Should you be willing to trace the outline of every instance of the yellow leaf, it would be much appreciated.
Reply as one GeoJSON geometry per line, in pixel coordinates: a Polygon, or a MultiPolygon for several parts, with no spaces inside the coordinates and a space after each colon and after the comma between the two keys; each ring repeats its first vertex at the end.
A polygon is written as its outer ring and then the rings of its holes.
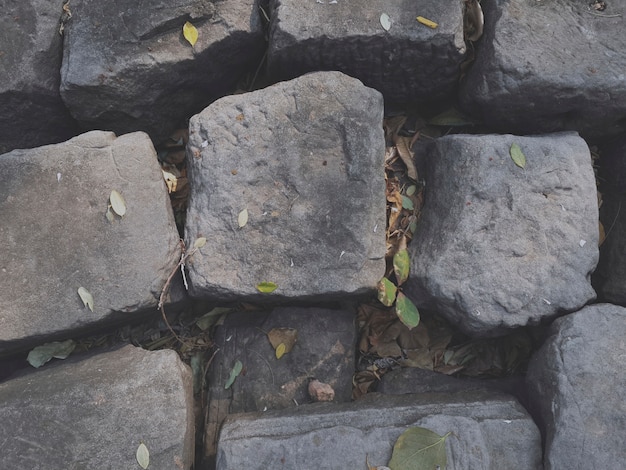
{"type": "Polygon", "coordinates": [[[244,227],[247,224],[249,215],[247,208],[241,211],[238,216],[238,224],[240,228],[244,227]]]}
{"type": "Polygon", "coordinates": [[[190,44],[192,46],[194,46],[197,41],[198,37],[198,32],[196,28],[190,22],[186,22],[183,26],[183,34],[185,38],[190,44]]]}
{"type": "Polygon", "coordinates": [[[121,217],[126,213],[126,205],[124,199],[118,191],[113,190],[110,195],[110,200],[111,206],[114,212],[121,217]]]}
{"type": "Polygon", "coordinates": [[[276,358],[279,359],[285,354],[286,350],[286,346],[284,343],[280,343],[277,347],[275,351],[276,358]]]}
{"type": "Polygon", "coordinates": [[[88,307],[93,313],[94,305],[94,300],[92,295],[86,288],[82,287],[81,286],[78,290],[78,294],[86,307],[88,307]]]}
{"type": "Polygon", "coordinates": [[[273,282],[264,281],[256,285],[256,287],[259,292],[266,293],[270,293],[276,290],[278,286],[273,282]]]}
{"type": "Polygon", "coordinates": [[[438,26],[438,24],[437,23],[433,21],[428,19],[421,16],[417,16],[417,18],[416,18],[418,22],[433,29],[437,28],[438,26]]]}

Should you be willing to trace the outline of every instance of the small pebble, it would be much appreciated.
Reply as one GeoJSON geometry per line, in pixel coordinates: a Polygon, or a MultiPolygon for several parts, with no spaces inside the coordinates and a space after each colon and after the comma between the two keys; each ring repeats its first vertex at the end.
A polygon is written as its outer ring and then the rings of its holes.
{"type": "Polygon", "coordinates": [[[317,402],[326,401],[333,401],[335,394],[334,390],[329,384],[323,383],[318,380],[314,380],[309,383],[308,390],[310,396],[312,400],[317,402]]]}

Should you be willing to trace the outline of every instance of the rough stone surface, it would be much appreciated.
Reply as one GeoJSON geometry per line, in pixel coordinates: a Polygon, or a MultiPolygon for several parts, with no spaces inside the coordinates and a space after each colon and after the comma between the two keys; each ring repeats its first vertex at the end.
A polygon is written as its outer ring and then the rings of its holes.
{"type": "Polygon", "coordinates": [[[304,73],[319,70],[338,70],[361,80],[366,85],[381,91],[385,97],[386,105],[430,101],[449,97],[454,91],[466,50],[463,35],[462,3],[454,0],[446,0],[438,2],[406,0],[394,2],[371,0],[356,7],[350,2],[340,1],[336,3],[293,0],[271,0],[272,17],[268,55],[269,71],[282,79],[295,77],[304,73]],[[438,21],[438,27],[434,30],[416,22],[417,14],[438,21]],[[384,12],[391,18],[392,26],[388,32],[381,27],[380,16],[384,12]]]}
{"type": "Polygon", "coordinates": [[[505,329],[539,322],[563,311],[574,311],[596,297],[589,281],[598,259],[598,212],[595,183],[589,151],[584,141],[573,133],[529,137],[482,135],[455,135],[438,139],[424,149],[429,161],[426,177],[425,203],[415,236],[409,248],[412,264],[411,276],[404,290],[419,306],[435,309],[466,332],[475,336],[503,333],[505,329]],[[509,153],[512,143],[517,143],[525,154],[527,163],[524,169],[515,165],[509,153]]]}
{"type": "Polygon", "coordinates": [[[383,169],[384,141],[382,126],[383,102],[379,93],[338,72],[323,72],[308,75],[255,92],[222,98],[191,119],[187,158],[191,191],[186,223],[186,238],[188,247],[200,236],[211,240],[189,263],[190,292],[193,296],[227,300],[235,299],[274,300],[282,298],[327,300],[333,297],[358,296],[372,292],[384,272],[385,233],[385,205],[383,169]],[[260,294],[255,286],[264,281],[273,282],[279,287],[271,294],[260,294]],[[245,221],[239,216],[245,209],[248,215],[245,221]]]}
{"type": "Polygon", "coordinates": [[[138,445],[142,442],[148,447],[150,454],[150,469],[189,469],[194,462],[193,404],[191,370],[179,360],[175,351],[148,352],[131,345],[120,349],[86,358],[76,358],[49,364],[39,370],[0,384],[0,444],[2,448],[2,468],[20,470],[81,469],[86,468],[105,469],[139,468],[135,457],[138,445]]]}
{"type": "Polygon", "coordinates": [[[231,91],[244,72],[257,66],[263,57],[264,41],[255,0],[230,0],[215,2],[196,0],[152,0],[148,2],[132,2],[72,0],[71,9],[73,16],[66,26],[62,72],[61,95],[75,118],[86,128],[112,130],[119,134],[139,130],[147,131],[156,142],[166,137],[168,132],[215,99],[231,91]],[[193,47],[183,38],[182,27],[188,20],[198,29],[198,41],[193,47]]]}
{"type": "Polygon", "coordinates": [[[626,356],[626,309],[608,304],[598,304],[558,319],[552,324],[549,338],[531,360],[527,377],[530,395],[534,403],[539,423],[543,430],[545,441],[544,461],[546,470],[561,469],[622,468],[626,459],[624,440],[626,433],[626,374],[623,369],[626,356]]]}
{"type": "Polygon", "coordinates": [[[365,399],[349,404],[313,404],[284,412],[271,412],[230,416],[225,423],[220,434],[217,464],[217,470],[249,468],[288,468],[296,470],[315,468],[331,469],[366,468],[366,453],[370,465],[385,465],[390,459],[393,445],[402,432],[413,426],[425,427],[441,435],[451,431],[453,435],[447,441],[448,468],[460,469],[541,469],[541,441],[539,431],[527,412],[513,399],[504,395],[475,392],[457,394],[385,396],[369,396],[365,399]]]}
{"type": "Polygon", "coordinates": [[[347,311],[316,308],[277,308],[270,312],[231,313],[216,331],[215,342],[220,351],[213,361],[209,375],[209,390],[208,395],[209,409],[206,428],[206,455],[215,455],[215,440],[221,424],[227,414],[272,409],[294,408],[298,405],[312,402],[308,390],[310,379],[316,379],[331,386],[334,391],[334,401],[345,402],[351,400],[352,376],[354,372],[356,333],[353,314],[347,311]],[[278,360],[266,334],[270,329],[283,327],[296,329],[299,337],[292,350],[278,360]],[[241,361],[245,370],[227,391],[224,386],[237,359],[241,361]]]}
{"type": "Polygon", "coordinates": [[[626,26],[626,0],[606,1],[606,10],[600,13],[591,10],[588,2],[572,2],[564,0],[529,2],[525,0],[485,0],[481,2],[485,15],[484,35],[478,44],[476,60],[461,86],[460,99],[466,111],[476,114],[495,130],[522,134],[574,130],[589,135],[602,135],[623,132],[626,128],[626,37],[623,33],[626,26]]]}
{"type": "Polygon", "coordinates": [[[17,2],[10,0],[0,0],[0,7],[3,17],[3,23],[0,29],[0,155],[16,148],[30,148],[65,140],[76,134],[76,126],[64,105],[59,94],[60,70],[62,51],[62,37],[58,35],[63,1],[30,0],[17,2]]]}
{"type": "Polygon", "coordinates": [[[62,143],[29,150],[15,150],[0,157],[0,219],[12,222],[0,224],[0,305],[0,353],[27,346],[48,336],[70,336],[76,332],[114,321],[129,321],[129,312],[156,307],[161,289],[178,259],[179,245],[171,207],[152,143],[144,133],[129,134],[117,138],[112,133],[93,131],[62,143]],[[105,216],[111,192],[115,189],[122,194],[128,210],[122,219],[109,222],[105,216]],[[94,312],[85,308],[77,292],[82,285],[94,297],[94,312]]]}

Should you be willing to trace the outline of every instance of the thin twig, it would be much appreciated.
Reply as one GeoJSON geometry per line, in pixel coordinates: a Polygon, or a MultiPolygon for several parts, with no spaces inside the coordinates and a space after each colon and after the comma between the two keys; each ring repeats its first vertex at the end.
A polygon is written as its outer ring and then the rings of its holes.
{"type": "Polygon", "coordinates": [[[587,12],[588,13],[595,16],[606,18],[615,18],[623,16],[620,14],[610,14],[610,15],[598,13],[586,10],[587,12]]]}

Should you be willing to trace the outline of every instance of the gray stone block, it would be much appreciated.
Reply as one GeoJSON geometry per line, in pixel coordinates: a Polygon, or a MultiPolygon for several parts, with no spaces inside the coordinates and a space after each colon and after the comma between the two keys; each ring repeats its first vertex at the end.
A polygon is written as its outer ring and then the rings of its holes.
{"type": "Polygon", "coordinates": [[[383,101],[379,93],[338,72],[323,72],[308,75],[255,92],[222,98],[191,119],[187,158],[191,191],[186,223],[187,247],[198,237],[206,237],[210,242],[189,261],[190,292],[195,296],[226,300],[245,299],[268,301],[317,297],[317,301],[372,293],[385,270],[385,191],[383,174],[384,140],[382,127],[383,101]],[[277,283],[278,289],[271,294],[260,294],[255,286],[264,281],[277,283]],[[239,214],[245,209],[248,214],[246,224],[240,228],[239,214]]]}
{"type": "Polygon", "coordinates": [[[0,293],[0,354],[57,336],[71,336],[79,331],[138,318],[132,312],[155,308],[161,289],[178,260],[180,247],[171,207],[155,151],[146,134],[137,132],[116,138],[113,133],[94,131],[62,143],[29,150],[15,150],[0,157],[0,218],[6,222],[0,225],[0,284],[4,287],[0,293]],[[112,189],[121,192],[128,210],[122,219],[109,222],[105,216],[112,189]],[[85,308],[77,292],[79,287],[85,287],[94,297],[94,311],[85,308]]]}
{"type": "Polygon", "coordinates": [[[427,155],[425,203],[415,236],[409,248],[411,256],[411,274],[404,291],[420,306],[436,309],[453,323],[469,334],[479,336],[503,334],[509,328],[538,323],[566,311],[575,311],[596,297],[589,281],[598,259],[598,212],[595,181],[589,151],[584,141],[574,133],[528,137],[485,135],[455,135],[437,139],[430,145],[417,150],[427,155]],[[526,168],[516,166],[509,153],[513,142],[520,146],[526,158],[526,168]]]}
{"type": "Polygon", "coordinates": [[[550,336],[532,359],[528,369],[527,380],[530,396],[545,437],[545,451],[544,460],[546,470],[561,469],[598,469],[623,468],[626,457],[624,438],[626,434],[626,374],[623,369],[626,356],[626,309],[608,304],[596,304],[556,320],[550,328],[550,336]]]}
{"type": "Polygon", "coordinates": [[[142,441],[150,452],[150,469],[190,469],[194,460],[194,434],[192,382],[190,369],[181,362],[174,351],[149,352],[129,345],[120,349],[85,358],[77,357],[50,364],[39,370],[0,384],[0,441],[2,445],[2,468],[20,470],[110,469],[139,468],[135,455],[138,447],[142,441]]]}
{"type": "Polygon", "coordinates": [[[463,35],[462,3],[454,0],[444,0],[435,2],[407,0],[392,2],[373,0],[356,5],[346,1],[331,2],[327,1],[271,0],[272,17],[268,61],[269,72],[283,79],[292,78],[307,72],[322,70],[338,70],[359,79],[367,86],[377,89],[384,95],[386,105],[424,102],[448,98],[454,91],[466,50],[463,35]],[[435,30],[415,21],[418,15],[434,20],[439,24],[435,30]],[[382,12],[390,17],[392,24],[389,31],[384,30],[380,22],[382,12]]]}
{"type": "Polygon", "coordinates": [[[541,470],[541,440],[539,431],[527,412],[513,398],[484,392],[464,392],[459,394],[408,395],[397,396],[369,395],[359,401],[347,404],[317,404],[304,406],[288,411],[233,415],[224,424],[219,438],[217,470],[279,468],[302,469],[347,469],[366,468],[366,454],[370,465],[385,465],[390,459],[393,445],[402,432],[413,426],[424,427],[441,435],[452,432],[446,443],[449,468],[457,470],[492,469],[541,470]]]}
{"type": "Polygon", "coordinates": [[[590,7],[590,2],[572,2],[567,0],[543,1],[510,0],[482,0],[482,7],[485,12],[484,34],[478,45],[476,61],[461,84],[460,99],[465,111],[476,115],[495,131],[521,134],[576,130],[587,136],[614,134],[626,131],[626,38],[624,34],[626,11],[626,0],[606,1],[606,11],[597,12],[590,7]]]}
{"type": "Polygon", "coordinates": [[[0,30],[0,154],[19,148],[30,148],[66,140],[77,133],[77,127],[63,103],[59,94],[60,74],[62,51],[62,37],[59,32],[63,1],[30,0],[24,1],[0,0],[0,10],[3,16],[3,24],[0,30]]]}
{"type": "Polygon", "coordinates": [[[85,128],[111,130],[119,134],[140,130],[147,131],[156,142],[165,138],[171,130],[215,99],[230,91],[246,70],[253,70],[261,61],[265,45],[255,0],[228,0],[219,2],[176,0],[156,0],[120,3],[115,0],[71,0],[72,19],[66,24],[62,72],[61,94],[72,114],[85,128]],[[198,29],[198,41],[193,47],[183,38],[182,27],[188,20],[198,29]]]}

